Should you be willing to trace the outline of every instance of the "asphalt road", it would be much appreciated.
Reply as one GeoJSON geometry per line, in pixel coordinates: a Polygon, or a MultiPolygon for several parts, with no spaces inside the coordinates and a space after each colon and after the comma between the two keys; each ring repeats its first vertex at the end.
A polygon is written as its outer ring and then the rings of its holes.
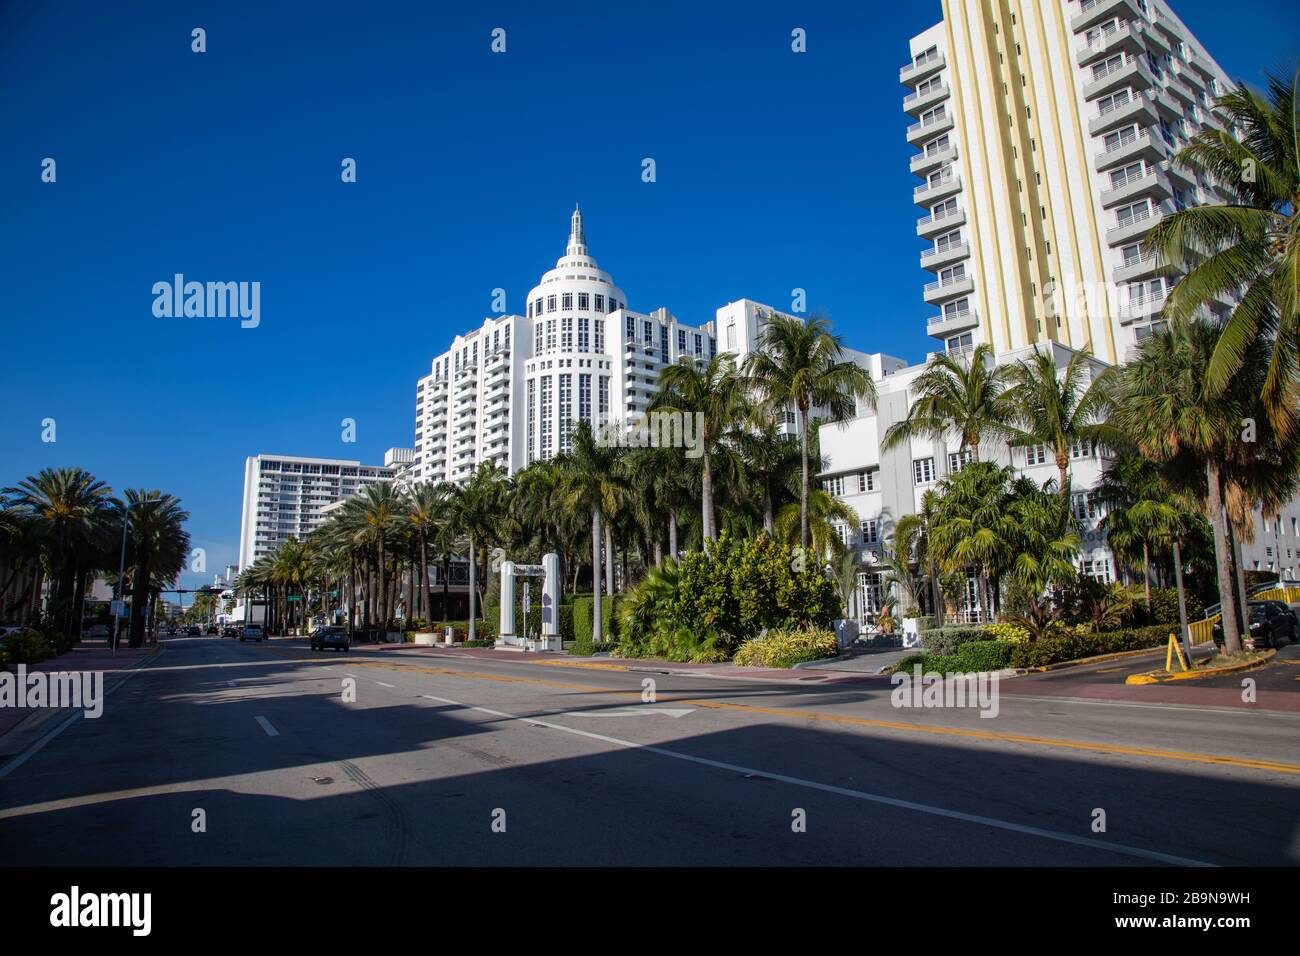
{"type": "Polygon", "coordinates": [[[0,766],[0,845],[5,865],[1008,865],[1296,864],[1300,859],[1300,714],[1002,696],[997,718],[981,718],[974,709],[896,709],[885,677],[819,684],[656,676],[656,702],[641,702],[643,674],[592,667],[550,666],[505,656],[484,661],[436,651],[411,654],[382,650],[316,653],[284,642],[256,645],[206,638],[175,638],[109,696],[101,719],[75,719],[34,752],[23,751],[0,766]],[[345,700],[346,681],[355,681],[355,700],[345,700]]]}

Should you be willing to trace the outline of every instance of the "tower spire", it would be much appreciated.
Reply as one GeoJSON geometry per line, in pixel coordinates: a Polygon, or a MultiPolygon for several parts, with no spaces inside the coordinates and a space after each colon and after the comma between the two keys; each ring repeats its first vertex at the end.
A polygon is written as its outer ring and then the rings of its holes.
{"type": "Polygon", "coordinates": [[[575,202],[575,207],[571,219],[571,230],[566,252],[566,256],[587,255],[587,250],[582,222],[582,216],[578,203],[575,202]]]}

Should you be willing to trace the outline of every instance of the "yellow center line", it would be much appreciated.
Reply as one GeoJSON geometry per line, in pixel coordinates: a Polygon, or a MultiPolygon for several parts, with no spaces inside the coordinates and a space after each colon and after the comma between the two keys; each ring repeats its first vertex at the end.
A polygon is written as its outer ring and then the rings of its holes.
{"type": "MultiPolygon", "coordinates": [[[[1300,775],[1300,765],[1276,761],[1118,744],[1075,740],[1014,733],[972,730],[964,728],[828,714],[811,711],[660,695],[657,702],[688,705],[704,709],[726,710],[786,718],[810,720],[878,729],[1091,752],[1143,757],[1174,761],[1244,768],[1300,775]]],[[[368,667],[505,683],[536,685],[597,694],[640,697],[641,690],[593,687],[537,678],[381,661],[355,661],[352,666],[368,667]]]]}

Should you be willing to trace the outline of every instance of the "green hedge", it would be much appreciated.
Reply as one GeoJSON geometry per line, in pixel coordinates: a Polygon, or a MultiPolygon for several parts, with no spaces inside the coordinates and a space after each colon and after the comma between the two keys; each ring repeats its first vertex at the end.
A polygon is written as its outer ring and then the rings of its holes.
{"type": "Polygon", "coordinates": [[[919,635],[922,647],[928,655],[949,656],[954,654],[959,646],[968,642],[986,640],[983,626],[977,625],[949,625],[920,631],[919,635]]]}
{"type": "Polygon", "coordinates": [[[1072,633],[1039,641],[1015,645],[1009,666],[1020,667],[1036,667],[1094,656],[1161,646],[1166,643],[1171,633],[1177,636],[1177,625],[1159,624],[1146,627],[1125,629],[1096,634],[1086,633],[1072,633]]]}
{"type": "Polygon", "coordinates": [[[47,635],[34,628],[28,628],[11,632],[5,636],[5,653],[10,665],[32,665],[56,656],[56,647],[47,635]]]}
{"type": "Polygon", "coordinates": [[[734,663],[739,666],[756,666],[776,668],[790,668],[797,663],[835,657],[840,653],[835,633],[829,629],[808,627],[789,630],[770,630],[763,638],[744,642],[735,653],[734,663]]]}
{"type": "Polygon", "coordinates": [[[925,674],[946,674],[988,672],[999,671],[1010,666],[1016,645],[1005,641],[985,640],[963,642],[954,654],[917,653],[903,658],[894,666],[894,672],[909,673],[919,664],[925,674]]]}
{"type": "MultiPolygon", "coordinates": [[[[567,639],[570,635],[576,644],[590,646],[592,642],[592,625],[594,598],[591,594],[577,595],[571,607],[561,609],[561,625],[562,633],[567,639]],[[565,632],[565,610],[568,610],[570,630],[565,632]]],[[[616,640],[614,621],[615,605],[622,595],[602,595],[602,633],[605,640],[616,640]]]]}

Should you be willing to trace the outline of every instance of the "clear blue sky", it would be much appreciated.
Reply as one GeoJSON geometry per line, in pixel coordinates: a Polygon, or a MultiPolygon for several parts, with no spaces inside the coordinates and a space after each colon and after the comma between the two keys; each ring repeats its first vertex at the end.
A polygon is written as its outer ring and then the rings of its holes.
{"type": "MultiPolygon", "coordinates": [[[[47,466],[83,465],[115,487],[163,487],[186,502],[194,544],[207,550],[209,573],[236,559],[244,457],[259,452],[380,459],[385,448],[412,444],[415,382],[453,335],[482,321],[495,286],[507,289],[510,312],[562,252],[571,208],[582,202],[591,251],[643,312],[663,305],[688,322],[706,322],[720,305],[743,296],[781,305],[798,286],[853,347],[920,360],[926,350],[906,140],[897,73],[911,36],[940,19],[939,0],[877,4],[772,3],[524,4],[177,2],[3,2],[0,8],[0,302],[3,318],[3,397],[0,401],[0,486],[47,466]],[[151,286],[180,272],[192,279],[261,281],[261,326],[244,330],[232,319],[154,318],[151,286]],[[358,183],[340,183],[341,158],[357,158],[358,183]],[[807,29],[809,53],[790,53],[790,30],[807,29]],[[57,159],[57,184],[39,182],[42,158],[57,159]],[[508,53],[492,55],[489,32],[506,28],[508,53]],[[191,53],[190,30],[207,29],[208,53],[191,53]],[[342,418],[357,420],[357,444],[340,442],[342,418]],[[640,161],[655,158],[659,181],[641,183],[640,161]],[[41,442],[43,418],[57,420],[57,442],[41,442]]],[[[1185,0],[1174,7],[1231,74],[1255,83],[1263,68],[1294,64],[1300,30],[1293,0],[1250,0],[1227,9],[1219,0],[1185,0]]]]}

